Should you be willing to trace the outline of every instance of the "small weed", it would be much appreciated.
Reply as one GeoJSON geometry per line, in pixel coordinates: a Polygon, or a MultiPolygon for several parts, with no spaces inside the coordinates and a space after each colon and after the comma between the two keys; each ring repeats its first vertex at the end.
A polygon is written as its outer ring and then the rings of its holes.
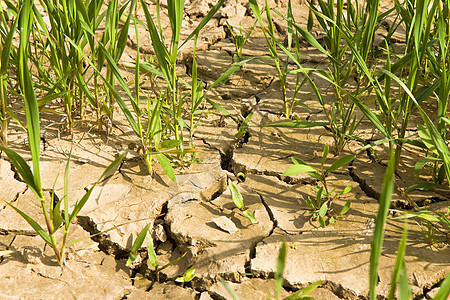
{"type": "Polygon", "coordinates": [[[282,175],[287,176],[292,176],[301,173],[306,173],[321,182],[321,186],[316,186],[317,190],[316,197],[314,201],[308,196],[306,203],[311,210],[309,211],[312,215],[312,219],[318,219],[321,226],[324,227],[328,224],[335,222],[335,218],[343,215],[348,212],[351,202],[347,201],[341,211],[337,214],[333,212],[332,204],[333,200],[350,192],[353,186],[348,186],[343,190],[338,192],[335,188],[331,190],[327,181],[327,176],[332,172],[349,163],[355,159],[355,155],[347,155],[340,158],[332,164],[329,168],[325,169],[324,167],[329,151],[329,146],[326,144],[323,151],[323,155],[320,169],[316,169],[300,159],[292,158],[294,165],[284,172],[282,175]],[[325,216],[329,216],[327,220],[325,220],[325,216]]]}

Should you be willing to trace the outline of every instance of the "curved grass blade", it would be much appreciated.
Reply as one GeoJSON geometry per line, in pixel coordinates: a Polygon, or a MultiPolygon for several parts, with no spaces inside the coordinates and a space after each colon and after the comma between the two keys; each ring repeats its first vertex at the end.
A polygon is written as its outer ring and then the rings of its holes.
{"type": "Polygon", "coordinates": [[[275,299],[279,299],[279,297],[283,283],[284,280],[283,275],[286,262],[287,252],[287,248],[286,243],[287,242],[283,241],[281,246],[277,260],[277,265],[275,274],[274,279],[275,277],[275,299]]]}
{"type": "Polygon", "coordinates": [[[21,90],[24,96],[24,100],[27,124],[26,124],[32,160],[34,183],[34,191],[39,198],[43,198],[41,183],[39,163],[40,151],[40,133],[39,110],[28,63],[29,41],[30,33],[33,20],[32,6],[34,6],[31,0],[25,0],[22,5],[19,16],[20,41],[19,48],[19,72],[18,76],[21,90]]]}
{"type": "Polygon", "coordinates": [[[4,201],[6,203],[22,216],[33,228],[42,238],[50,247],[54,248],[54,245],[50,236],[35,220],[30,217],[25,213],[12,204],[8,202],[4,201]]]}
{"type": "Polygon", "coordinates": [[[394,299],[395,295],[395,292],[397,284],[400,278],[400,274],[402,266],[402,264],[404,268],[404,257],[406,248],[407,234],[407,223],[405,220],[404,224],[404,228],[399,246],[397,250],[397,255],[396,260],[394,266],[394,270],[391,279],[391,281],[389,293],[387,299],[390,300],[394,299]]]}
{"type": "Polygon", "coordinates": [[[336,161],[327,169],[326,174],[330,173],[347,164],[354,160],[357,157],[354,155],[347,155],[345,156],[340,158],[336,161]]]}
{"type": "Polygon", "coordinates": [[[160,164],[164,171],[169,177],[173,182],[177,182],[175,174],[171,164],[169,160],[165,155],[161,153],[157,153],[156,156],[160,164]]]}
{"type": "Polygon", "coordinates": [[[42,190],[40,190],[36,183],[32,172],[29,166],[23,158],[19,154],[12,150],[4,147],[0,145],[0,150],[4,151],[11,162],[24,181],[39,198],[43,198],[42,190]]]}
{"type": "Polygon", "coordinates": [[[225,288],[232,298],[234,300],[240,300],[240,299],[232,288],[221,278],[219,278],[219,281],[223,284],[225,288]]]}
{"type": "Polygon", "coordinates": [[[132,248],[129,257],[127,261],[126,266],[128,266],[135,260],[137,256],[137,252],[140,248],[142,245],[144,241],[148,231],[151,224],[152,223],[148,223],[138,235],[132,246],[132,248]]]}
{"type": "Polygon", "coordinates": [[[284,176],[291,176],[296,175],[300,173],[319,173],[318,170],[313,167],[310,166],[305,164],[297,164],[290,167],[284,172],[281,174],[284,176]]]}
{"type": "Polygon", "coordinates": [[[237,188],[234,184],[230,179],[228,179],[228,183],[233,201],[234,202],[238,209],[242,210],[244,207],[243,197],[237,188]]]}
{"type": "Polygon", "coordinates": [[[369,299],[376,299],[376,287],[378,283],[378,275],[379,259],[381,254],[381,250],[383,242],[385,226],[387,219],[388,212],[390,207],[394,184],[395,162],[395,155],[392,147],[390,150],[390,157],[387,169],[384,178],[379,203],[379,207],[375,223],[375,227],[371,245],[370,263],[369,280],[370,287],[369,294],[369,299]]]}

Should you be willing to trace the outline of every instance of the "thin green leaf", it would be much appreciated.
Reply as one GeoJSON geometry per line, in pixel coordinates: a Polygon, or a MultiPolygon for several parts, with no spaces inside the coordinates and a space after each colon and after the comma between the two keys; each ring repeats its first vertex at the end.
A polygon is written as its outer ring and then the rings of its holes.
{"type": "Polygon", "coordinates": [[[389,293],[387,299],[389,300],[393,300],[395,297],[395,292],[397,284],[399,280],[402,267],[403,266],[404,268],[404,257],[406,248],[407,234],[407,223],[405,220],[404,224],[404,228],[399,246],[397,250],[397,254],[393,272],[391,279],[391,281],[389,293]]]}
{"type": "Polygon", "coordinates": [[[347,213],[348,212],[350,208],[351,202],[349,199],[345,204],[341,211],[340,211],[339,215],[343,215],[347,213]]]}
{"type": "Polygon", "coordinates": [[[408,187],[405,191],[407,193],[415,190],[426,191],[432,190],[435,189],[436,185],[435,183],[427,182],[419,182],[421,183],[414,184],[408,187]]]}
{"type": "Polygon", "coordinates": [[[148,259],[155,270],[157,270],[159,264],[157,256],[154,247],[152,235],[148,234],[147,241],[147,245],[148,259]]]}
{"type": "Polygon", "coordinates": [[[439,300],[448,299],[448,298],[450,294],[450,274],[448,274],[444,281],[442,283],[437,293],[433,298],[433,300],[439,300]]]}
{"type": "Polygon", "coordinates": [[[283,241],[280,249],[277,261],[277,265],[275,275],[275,299],[279,299],[280,292],[283,284],[284,279],[283,278],[284,269],[286,264],[287,251],[287,247],[285,241],[283,241]]]}
{"type": "Polygon", "coordinates": [[[241,194],[237,188],[234,184],[229,178],[228,181],[228,185],[230,189],[231,194],[233,201],[238,209],[243,209],[244,205],[243,198],[241,194]]]}
{"type": "Polygon", "coordinates": [[[219,278],[219,280],[224,286],[227,291],[233,299],[234,300],[240,300],[239,298],[233,289],[221,278],[219,278]]]}
{"type": "Polygon", "coordinates": [[[319,216],[321,217],[324,217],[326,214],[328,210],[328,206],[326,202],[325,203],[324,202],[320,208],[319,212],[319,216]]]}
{"type": "Polygon", "coordinates": [[[349,185],[350,186],[346,186],[338,195],[339,196],[344,195],[348,193],[352,190],[353,186],[349,185]]]}
{"type": "Polygon", "coordinates": [[[51,240],[50,236],[35,220],[30,217],[25,213],[12,204],[8,202],[4,201],[6,203],[21,215],[30,225],[35,230],[38,235],[42,237],[42,238],[49,246],[53,248],[54,246],[51,240]]]}
{"type": "Polygon", "coordinates": [[[5,152],[12,164],[26,184],[27,184],[39,199],[43,197],[43,193],[35,183],[33,174],[29,166],[23,158],[19,154],[12,150],[4,147],[0,145],[0,150],[5,152]]]}
{"type": "Polygon", "coordinates": [[[258,224],[258,222],[253,213],[249,210],[246,210],[242,212],[245,217],[250,220],[252,224],[258,224]]]}
{"type": "Polygon", "coordinates": [[[132,246],[131,252],[126,264],[128,267],[136,258],[136,254],[137,252],[141,247],[144,241],[148,231],[151,224],[152,223],[148,223],[138,235],[132,246]]]}
{"type": "Polygon", "coordinates": [[[331,165],[330,168],[327,169],[326,173],[330,173],[347,164],[354,160],[356,156],[354,155],[347,155],[345,156],[340,158],[331,165]]]}
{"type": "Polygon", "coordinates": [[[175,174],[171,163],[167,157],[163,154],[161,153],[157,153],[156,156],[160,164],[164,171],[169,177],[173,182],[177,182],[175,174]]]}
{"type": "Polygon", "coordinates": [[[319,219],[319,223],[323,228],[326,227],[326,223],[323,217],[321,216],[319,216],[318,219],[319,219]]]}
{"type": "Polygon", "coordinates": [[[314,291],[317,288],[322,284],[322,281],[317,281],[313,283],[312,283],[296,292],[282,299],[285,300],[307,300],[311,299],[314,300],[314,298],[310,297],[304,297],[314,291]]]}
{"type": "Polygon", "coordinates": [[[388,212],[390,207],[394,183],[395,163],[395,155],[393,149],[391,149],[389,163],[384,178],[379,203],[379,207],[375,223],[375,227],[373,237],[371,244],[370,266],[369,275],[369,285],[370,283],[369,296],[370,299],[376,299],[376,287],[378,283],[378,272],[379,260],[383,243],[385,224],[386,224],[388,212]]]}
{"type": "Polygon", "coordinates": [[[26,123],[29,142],[33,166],[34,188],[36,194],[42,199],[41,179],[39,166],[40,154],[40,131],[39,110],[30,70],[28,63],[28,58],[30,37],[31,27],[33,23],[33,15],[32,10],[33,2],[30,0],[24,0],[19,17],[20,40],[19,49],[19,72],[18,77],[22,93],[24,97],[25,110],[27,123],[26,123]]]}
{"type": "Polygon", "coordinates": [[[321,164],[321,169],[323,173],[323,167],[326,161],[327,157],[329,153],[329,145],[327,144],[325,144],[322,157],[321,164]]]}
{"type": "Polygon", "coordinates": [[[318,175],[319,175],[319,171],[313,167],[309,166],[310,165],[297,164],[288,168],[282,175],[285,176],[292,176],[301,173],[309,173],[307,174],[314,173],[318,175]]]}

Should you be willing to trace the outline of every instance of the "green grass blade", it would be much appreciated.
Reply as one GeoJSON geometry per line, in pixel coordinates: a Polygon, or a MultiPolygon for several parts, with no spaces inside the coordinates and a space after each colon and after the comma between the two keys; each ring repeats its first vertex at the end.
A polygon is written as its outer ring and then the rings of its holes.
{"type": "Polygon", "coordinates": [[[232,288],[221,278],[219,278],[219,281],[223,284],[225,288],[232,298],[234,300],[240,300],[240,299],[232,288]]]}
{"type": "Polygon", "coordinates": [[[283,276],[285,266],[286,262],[287,252],[287,247],[285,242],[284,240],[279,251],[279,253],[277,261],[277,265],[275,274],[274,279],[275,277],[275,299],[279,299],[280,294],[284,279],[283,276]]]}
{"type": "Polygon", "coordinates": [[[437,294],[433,297],[433,300],[441,300],[448,299],[448,298],[450,294],[450,274],[448,274],[444,281],[442,283],[437,294]]]}
{"type": "Polygon", "coordinates": [[[144,241],[148,231],[151,224],[152,223],[148,223],[138,235],[132,246],[132,248],[128,259],[126,265],[129,266],[136,258],[137,251],[139,250],[142,245],[144,241]]]}
{"type": "Polygon", "coordinates": [[[147,5],[144,0],[141,0],[142,8],[143,6],[144,13],[147,23],[148,30],[151,38],[153,47],[155,51],[159,64],[164,75],[164,77],[170,88],[172,91],[175,87],[173,85],[172,75],[170,71],[170,68],[167,62],[170,58],[169,53],[163,42],[161,40],[156,27],[154,23],[151,15],[148,10],[147,5]]]}
{"type": "Polygon", "coordinates": [[[258,224],[258,222],[254,214],[249,210],[246,210],[241,213],[246,217],[246,218],[250,220],[252,224],[258,224]]]}
{"type": "Polygon", "coordinates": [[[238,209],[243,209],[244,207],[243,197],[237,188],[234,184],[229,178],[228,180],[228,185],[230,189],[231,194],[233,201],[238,209]]]}
{"type": "Polygon", "coordinates": [[[194,30],[183,42],[180,46],[179,49],[182,47],[191,39],[196,35],[198,35],[201,30],[212,18],[217,12],[220,8],[225,2],[227,0],[220,0],[208,13],[201,21],[197,27],[194,30]]]}
{"type": "Polygon", "coordinates": [[[147,241],[147,245],[148,259],[155,270],[156,270],[159,264],[157,256],[154,248],[153,239],[150,233],[148,233],[147,241]]]}
{"type": "Polygon", "coordinates": [[[327,169],[326,173],[330,173],[347,164],[354,160],[357,157],[354,155],[347,155],[345,156],[340,158],[331,165],[330,168],[327,169]]]}
{"type": "Polygon", "coordinates": [[[161,153],[157,153],[156,156],[160,164],[164,171],[169,177],[173,182],[177,182],[175,174],[171,164],[169,160],[165,155],[161,153]]]}
{"type": "Polygon", "coordinates": [[[396,287],[399,280],[401,268],[404,263],[404,257],[406,248],[407,234],[407,223],[405,220],[404,224],[404,228],[401,240],[399,246],[397,250],[397,255],[391,280],[390,288],[389,293],[387,299],[390,300],[394,299],[396,287]]]}
{"type": "Polygon", "coordinates": [[[315,173],[319,174],[319,171],[313,167],[310,166],[305,164],[297,164],[290,167],[284,172],[281,174],[284,176],[291,176],[296,175],[300,173],[315,173]]]}
{"type": "Polygon", "coordinates": [[[26,123],[32,160],[35,193],[37,194],[39,198],[43,198],[39,165],[40,151],[40,126],[38,105],[28,64],[29,41],[31,26],[33,23],[32,4],[31,0],[24,0],[19,17],[20,40],[19,49],[19,72],[18,76],[21,90],[24,97],[25,110],[27,123],[26,123]]]}
{"type": "Polygon", "coordinates": [[[446,143],[440,134],[438,130],[430,118],[420,106],[420,105],[417,101],[414,96],[405,84],[394,74],[388,71],[383,70],[386,74],[396,81],[404,90],[408,95],[415,105],[421,115],[424,122],[429,132],[431,138],[435,147],[438,152],[440,157],[444,163],[445,172],[447,176],[449,187],[450,185],[450,151],[446,143]]]}
{"type": "Polygon", "coordinates": [[[43,197],[42,190],[36,185],[33,174],[29,166],[23,158],[19,154],[12,150],[4,147],[0,145],[0,150],[4,151],[13,165],[24,181],[40,199],[43,197]]]}
{"type": "Polygon", "coordinates": [[[15,18],[14,22],[13,22],[3,43],[2,47],[0,47],[1,51],[0,56],[1,54],[0,67],[0,74],[3,75],[7,73],[7,70],[9,65],[9,61],[11,53],[12,45],[13,38],[16,30],[19,18],[15,18]]]}
{"type": "Polygon", "coordinates": [[[23,217],[33,228],[42,238],[47,244],[53,248],[53,244],[49,235],[35,220],[30,217],[25,213],[12,204],[8,202],[4,201],[23,217]]]}
{"type": "Polygon", "coordinates": [[[369,298],[372,300],[376,300],[376,287],[378,283],[378,274],[379,260],[383,243],[384,233],[388,212],[390,207],[394,183],[395,163],[395,157],[392,147],[390,153],[390,157],[387,169],[385,174],[380,197],[379,202],[379,207],[375,223],[375,227],[373,237],[371,244],[370,264],[369,279],[370,290],[369,291],[369,298]]]}

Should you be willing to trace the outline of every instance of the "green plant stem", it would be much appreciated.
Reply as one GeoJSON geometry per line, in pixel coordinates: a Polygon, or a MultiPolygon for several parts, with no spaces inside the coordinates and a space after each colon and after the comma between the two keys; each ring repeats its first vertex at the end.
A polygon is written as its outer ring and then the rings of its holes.
{"type": "Polygon", "coordinates": [[[56,256],[57,261],[60,266],[62,262],[61,259],[61,255],[60,251],[59,251],[55,240],[54,231],[52,224],[46,209],[45,199],[41,197],[41,205],[45,219],[46,224],[47,228],[50,238],[51,242],[51,246],[56,256]]]}
{"type": "Polygon", "coordinates": [[[4,146],[5,148],[7,145],[7,131],[8,123],[6,111],[7,102],[5,84],[6,84],[5,75],[1,75],[0,78],[0,90],[1,112],[1,118],[0,139],[0,144],[4,146]]]}

